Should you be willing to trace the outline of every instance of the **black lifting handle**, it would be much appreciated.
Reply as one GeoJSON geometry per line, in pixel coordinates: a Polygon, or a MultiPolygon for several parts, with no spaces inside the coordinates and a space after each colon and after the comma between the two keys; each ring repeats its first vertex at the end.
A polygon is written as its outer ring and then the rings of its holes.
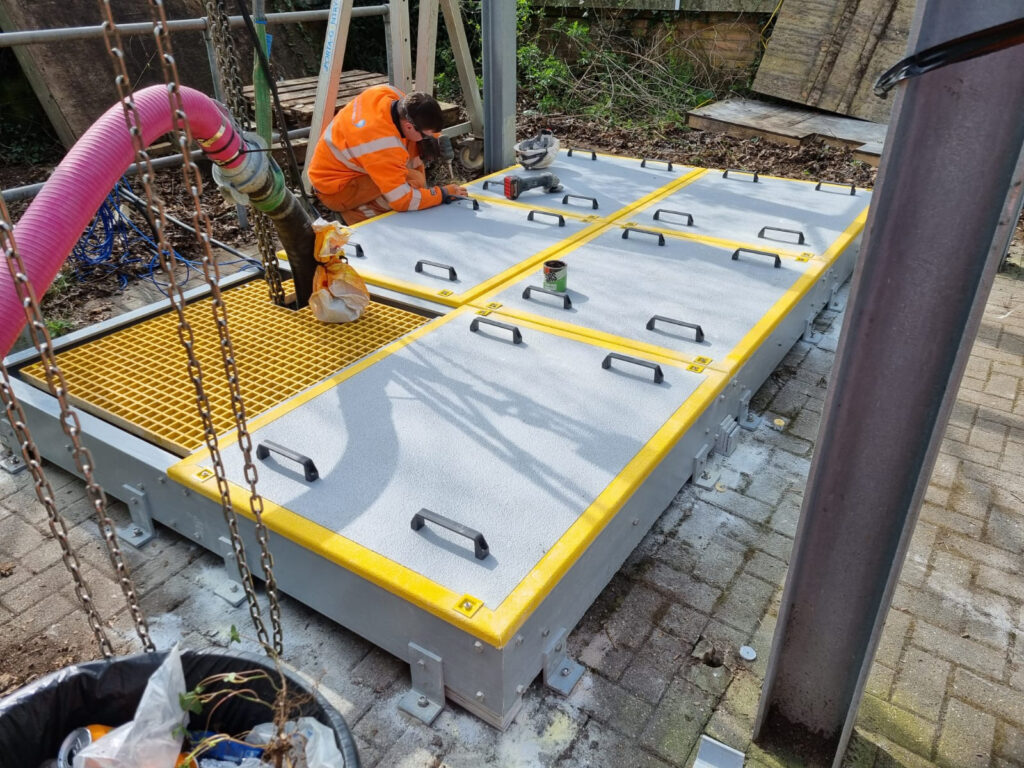
{"type": "Polygon", "coordinates": [[[733,253],[731,257],[732,260],[739,260],[739,255],[741,252],[758,255],[768,256],[774,258],[774,268],[781,268],[781,258],[777,253],[752,249],[746,248],[738,248],[733,253]]]}
{"type": "Polygon", "coordinates": [[[266,441],[258,443],[256,450],[257,459],[264,460],[273,452],[302,465],[304,472],[304,477],[307,482],[311,482],[319,478],[319,474],[312,459],[271,441],[266,441]]]}
{"type": "Polygon", "coordinates": [[[448,280],[453,281],[457,281],[457,274],[455,268],[449,265],[433,261],[423,260],[416,261],[415,272],[422,273],[424,266],[430,266],[449,271],[448,272],[448,280]]]}
{"type": "Polygon", "coordinates": [[[485,560],[489,554],[489,547],[482,533],[425,508],[421,508],[418,513],[414,514],[411,520],[411,529],[417,531],[424,527],[425,521],[429,521],[457,534],[461,535],[472,540],[474,545],[474,555],[477,560],[485,560]]]}
{"type": "MultiPolygon", "coordinates": [[[[729,172],[739,173],[750,176],[751,172],[739,170],[740,169],[728,169],[723,172],[722,177],[724,179],[728,178],[729,172]]],[[[759,175],[756,171],[752,173],[753,179],[753,183],[758,183],[759,175]]]]}
{"type": "Polygon", "coordinates": [[[562,300],[564,309],[569,309],[573,306],[571,300],[567,293],[563,293],[553,290],[538,286],[527,286],[523,292],[522,299],[530,299],[531,293],[535,291],[541,293],[553,296],[562,300]]]}
{"type": "Polygon", "coordinates": [[[483,180],[482,186],[484,190],[488,189],[489,185],[497,185],[503,189],[504,185],[503,179],[495,180],[496,179],[483,180]]]}
{"type": "Polygon", "coordinates": [[[654,383],[661,383],[664,378],[660,365],[649,361],[612,352],[607,355],[602,362],[602,368],[608,370],[611,366],[611,361],[614,359],[634,364],[640,366],[652,369],[654,383]]]}
{"type": "Polygon", "coordinates": [[[704,332],[699,324],[692,323],[679,320],[664,316],[654,315],[646,322],[646,330],[654,330],[656,321],[668,323],[695,330],[695,342],[702,343],[705,338],[704,332]]]}
{"type": "MultiPolygon", "coordinates": [[[[822,191],[822,185],[824,184],[834,186],[845,187],[845,183],[835,182],[818,181],[815,186],[815,191],[822,191]]],[[[856,193],[855,185],[851,182],[849,194],[853,197],[856,193]]]]}
{"type": "Polygon", "coordinates": [[[453,195],[449,197],[450,200],[465,201],[472,203],[472,208],[475,212],[480,209],[479,201],[473,198],[466,196],[457,195],[453,195]]]}
{"type": "Polygon", "coordinates": [[[480,324],[482,323],[511,331],[512,335],[513,344],[518,344],[522,343],[522,335],[520,331],[516,326],[509,324],[489,319],[485,317],[475,317],[470,324],[470,332],[478,332],[480,324]]]}
{"type": "Polygon", "coordinates": [[[759,231],[758,236],[759,238],[768,239],[775,239],[773,238],[765,238],[765,231],[772,231],[782,233],[794,234],[798,236],[797,244],[802,246],[805,242],[805,238],[802,231],[769,226],[765,226],[759,231]]]}
{"type": "Polygon", "coordinates": [[[688,217],[685,226],[693,226],[693,217],[690,213],[666,209],[657,209],[653,216],[653,220],[661,220],[661,214],[669,214],[688,217]]]}
{"type": "Polygon", "coordinates": [[[673,165],[671,161],[655,160],[649,160],[645,158],[641,162],[641,168],[647,167],[647,163],[650,162],[666,163],[668,172],[673,170],[673,165]]]}
{"type": "Polygon", "coordinates": [[[566,205],[570,199],[577,199],[589,201],[592,203],[592,209],[596,210],[599,206],[596,198],[586,196],[570,194],[565,194],[562,200],[562,204],[566,205]]]}
{"type": "MultiPolygon", "coordinates": [[[[575,151],[590,152],[592,161],[597,161],[597,156],[596,152],[589,150],[581,150],[577,149],[575,151]]],[[[568,157],[572,157],[574,152],[573,148],[569,148],[567,154],[568,157]]]]}
{"type": "Polygon", "coordinates": [[[661,233],[644,229],[632,227],[625,227],[622,235],[622,239],[627,239],[630,232],[649,235],[658,237],[658,246],[664,246],[666,241],[664,235],[661,233]]]}
{"type": "Polygon", "coordinates": [[[535,214],[557,217],[559,227],[565,227],[565,220],[563,215],[559,213],[543,211],[535,209],[530,211],[527,217],[528,221],[534,221],[535,214]]]}
{"type": "Polygon", "coordinates": [[[354,246],[355,250],[355,258],[365,258],[364,250],[360,244],[356,243],[349,242],[348,245],[354,246]]]}

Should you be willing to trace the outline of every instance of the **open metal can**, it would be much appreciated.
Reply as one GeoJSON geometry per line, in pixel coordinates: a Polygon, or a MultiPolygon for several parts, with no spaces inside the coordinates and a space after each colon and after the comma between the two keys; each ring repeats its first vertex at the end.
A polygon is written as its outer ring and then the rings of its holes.
{"type": "Polygon", "coordinates": [[[101,725],[90,725],[85,727],[76,728],[67,735],[62,743],[57,755],[57,768],[72,768],[75,755],[92,743],[98,740],[111,731],[112,727],[101,725]]]}

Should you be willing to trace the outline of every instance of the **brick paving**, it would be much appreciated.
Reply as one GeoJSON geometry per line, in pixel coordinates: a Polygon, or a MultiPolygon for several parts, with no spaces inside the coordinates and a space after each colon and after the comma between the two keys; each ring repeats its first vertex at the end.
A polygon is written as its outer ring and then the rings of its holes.
{"type": "MultiPolygon", "coordinates": [[[[815,324],[825,337],[818,347],[798,343],[754,398],[754,410],[787,423],[781,431],[766,426],[742,435],[734,455],[714,461],[722,480],[712,491],[684,487],[569,638],[571,651],[588,670],[567,699],[546,691],[538,680],[527,692],[523,711],[503,734],[450,705],[430,729],[397,712],[397,701],[409,686],[409,672],[402,662],[288,599],[283,607],[287,659],[312,677],[347,719],[358,741],[364,765],[387,767],[565,766],[682,767],[692,764],[699,734],[706,733],[746,752],[749,766],[778,765],[749,740],[842,315],[827,311],[815,324]],[[747,643],[759,652],[754,662],[740,660],[737,649],[747,643]]],[[[998,277],[910,548],[860,712],[858,728],[845,762],[850,766],[972,766],[1024,768],[1024,318],[1024,282],[998,277]]],[[[72,645],[87,657],[94,654],[68,578],[26,472],[14,477],[0,471],[0,566],[14,566],[0,581],[0,640],[7,648],[34,638],[72,645]]],[[[217,558],[163,528],[158,540],[141,552],[125,547],[159,647],[180,639],[191,648],[226,644],[230,625],[248,627],[246,607],[232,609],[210,592],[221,570],[217,558]]],[[[70,524],[97,601],[122,651],[139,647],[87,511],[82,483],[52,467],[49,474],[70,524]]],[[[117,504],[112,514],[128,517],[117,504]]]]}

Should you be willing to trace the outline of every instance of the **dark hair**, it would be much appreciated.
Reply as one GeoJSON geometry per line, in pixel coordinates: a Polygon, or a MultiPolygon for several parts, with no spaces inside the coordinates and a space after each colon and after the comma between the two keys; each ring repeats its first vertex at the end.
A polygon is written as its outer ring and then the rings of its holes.
{"type": "Polygon", "coordinates": [[[404,97],[403,104],[408,118],[418,131],[426,130],[436,132],[443,128],[443,118],[440,106],[434,97],[424,92],[411,92],[404,97]]]}

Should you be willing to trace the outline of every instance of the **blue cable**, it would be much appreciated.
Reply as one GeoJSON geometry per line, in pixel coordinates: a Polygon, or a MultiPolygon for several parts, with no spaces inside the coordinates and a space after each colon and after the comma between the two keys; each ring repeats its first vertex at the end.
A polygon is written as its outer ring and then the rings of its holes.
{"type": "MultiPolygon", "coordinates": [[[[76,279],[80,282],[101,279],[115,273],[120,289],[125,288],[131,279],[149,280],[166,296],[169,283],[157,279],[156,272],[160,264],[160,246],[130,219],[121,213],[122,190],[135,195],[129,181],[123,177],[107,196],[89,225],[72,250],[70,256],[76,279]],[[132,255],[132,248],[140,246],[150,254],[148,258],[132,255]]],[[[186,258],[172,248],[166,256],[171,266],[178,262],[186,268],[184,279],[180,282],[183,286],[191,279],[193,269],[201,268],[201,262],[186,258]]],[[[249,258],[240,258],[218,263],[224,267],[241,262],[261,266],[259,261],[249,258]]]]}

